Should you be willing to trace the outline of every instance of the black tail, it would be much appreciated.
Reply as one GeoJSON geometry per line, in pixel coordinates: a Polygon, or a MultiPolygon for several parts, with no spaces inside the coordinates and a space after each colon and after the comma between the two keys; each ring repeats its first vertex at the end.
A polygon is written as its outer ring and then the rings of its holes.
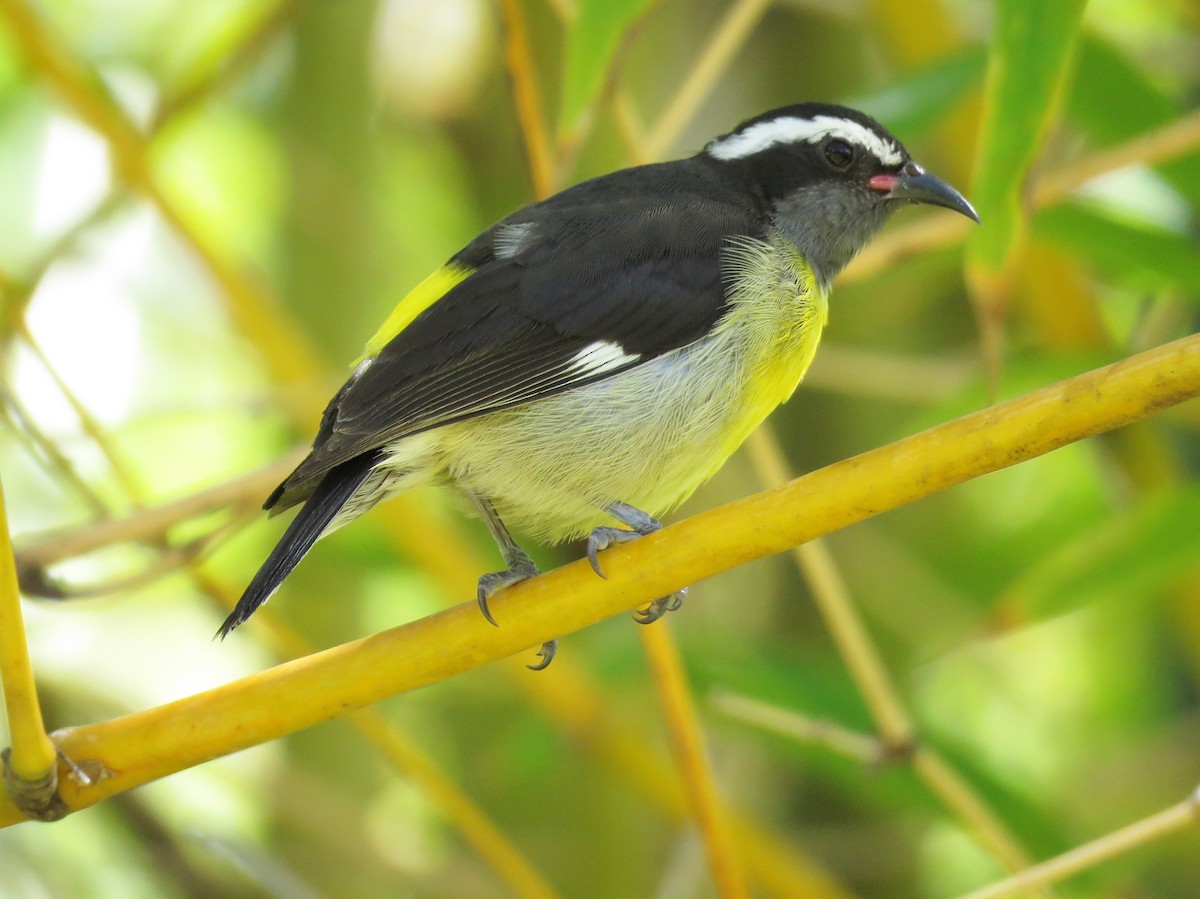
{"type": "Polygon", "coordinates": [[[326,474],[285,531],[280,540],[254,577],[231,613],[215,635],[222,639],[251,616],[274,592],[312,547],[340,511],[362,485],[380,458],[376,453],[367,453],[336,466],[326,474]]]}

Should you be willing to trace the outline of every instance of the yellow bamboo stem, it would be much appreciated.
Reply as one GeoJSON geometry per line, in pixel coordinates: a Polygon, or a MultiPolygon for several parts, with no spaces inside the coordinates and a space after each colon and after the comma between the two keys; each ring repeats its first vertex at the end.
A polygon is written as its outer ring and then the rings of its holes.
{"type": "MultiPolygon", "coordinates": [[[[597,578],[584,560],[507,589],[495,598],[491,608],[501,627],[490,627],[471,601],[407,625],[290,662],[219,688],[121,718],[56,732],[58,747],[91,775],[87,784],[71,776],[60,779],[60,795],[72,810],[173,772],[360,708],[386,697],[433,683],[581,628],[728,569],[774,553],[979,476],[1027,460],[1200,395],[1200,335],[1194,335],[961,418],[803,476],[781,487],[702,513],[641,539],[605,551],[606,580],[597,578]]],[[[19,821],[17,810],[0,805],[0,823],[19,821]]]]}
{"type": "MultiPolygon", "coordinates": [[[[574,742],[591,752],[614,774],[673,823],[687,821],[691,806],[682,786],[674,760],[653,746],[639,740],[634,723],[616,716],[570,655],[554,660],[554,677],[529,677],[523,666],[511,665],[504,670],[519,673],[526,694],[568,733],[574,742]]],[[[729,816],[735,842],[758,889],[774,899],[849,899],[851,893],[815,862],[798,852],[795,846],[734,809],[729,816]]]]}
{"type": "MultiPolygon", "coordinates": [[[[961,776],[930,747],[917,745],[912,721],[884,663],[866,629],[832,557],[823,541],[815,539],[791,549],[844,662],[866,703],[879,732],[885,754],[897,758],[910,757],[915,772],[944,805],[970,827],[984,846],[1014,872],[1029,866],[1030,859],[1006,825],[961,776]]],[[[760,428],[747,444],[763,485],[770,487],[784,483],[789,475],[784,457],[769,428],[760,428]]]]}
{"type": "Polygon", "coordinates": [[[505,882],[515,895],[532,899],[553,899],[557,894],[503,833],[445,774],[430,758],[387,722],[379,712],[371,708],[364,708],[350,716],[351,723],[360,731],[394,768],[411,778],[421,791],[459,830],[467,841],[505,882]]]}
{"type": "MultiPolygon", "coordinates": [[[[533,866],[487,815],[410,739],[391,725],[375,708],[365,708],[348,716],[348,723],[401,775],[408,778],[462,835],[464,839],[510,888],[517,896],[547,899],[557,895],[533,866]]],[[[264,635],[274,651],[280,658],[297,658],[312,652],[312,647],[267,607],[257,614],[250,626],[264,635]]],[[[190,572],[193,582],[225,612],[232,611],[236,596],[197,565],[190,572]]]]}
{"type": "Polygon", "coordinates": [[[749,895],[730,829],[727,813],[718,793],[681,658],[667,620],[641,629],[641,635],[672,743],[674,757],[679,767],[689,802],[691,818],[695,821],[705,848],[717,893],[723,899],[740,899],[749,895]]]}
{"type": "MultiPolygon", "coordinates": [[[[1026,851],[1018,842],[1005,823],[969,783],[937,752],[925,745],[919,745],[913,752],[911,762],[914,771],[930,790],[977,838],[982,845],[1012,871],[1019,871],[1028,867],[1031,861],[1026,851]]],[[[1040,889],[1037,895],[1047,895],[1040,889]]]]}
{"type": "Polygon", "coordinates": [[[8,529],[3,490],[0,484],[0,672],[11,745],[6,761],[6,785],[14,802],[36,815],[51,805],[55,795],[56,750],[45,730],[27,645],[14,563],[8,529]]]}

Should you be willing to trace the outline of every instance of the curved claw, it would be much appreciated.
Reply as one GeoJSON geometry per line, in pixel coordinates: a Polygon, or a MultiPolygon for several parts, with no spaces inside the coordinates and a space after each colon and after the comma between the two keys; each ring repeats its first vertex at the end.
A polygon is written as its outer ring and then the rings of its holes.
{"type": "Polygon", "coordinates": [[[629,542],[637,539],[643,535],[639,532],[612,527],[603,526],[593,529],[587,540],[587,557],[592,568],[601,577],[607,579],[607,575],[603,572],[598,559],[598,553],[611,546],[629,542]]]}
{"type": "Polygon", "coordinates": [[[687,593],[686,587],[668,596],[659,598],[651,602],[647,608],[636,612],[632,616],[637,623],[644,625],[650,624],[658,620],[666,614],[678,610],[682,605],[687,593]]]}
{"type": "Polygon", "coordinates": [[[665,612],[673,612],[678,610],[682,606],[687,594],[687,589],[686,587],[679,590],[667,597],[664,606],[665,612]]]}
{"type": "Polygon", "coordinates": [[[653,602],[650,606],[643,610],[639,610],[632,613],[632,617],[637,624],[644,625],[652,624],[660,618],[662,613],[656,612],[653,602]]]}
{"type": "Polygon", "coordinates": [[[499,627],[498,623],[490,611],[488,603],[492,591],[488,591],[484,586],[482,577],[477,592],[477,604],[484,618],[495,627],[499,627]]]}
{"type": "Polygon", "coordinates": [[[597,555],[599,551],[608,545],[600,546],[595,531],[588,537],[586,554],[589,563],[597,575],[602,578],[607,579],[606,575],[601,568],[597,555]]]}
{"type": "Polygon", "coordinates": [[[541,572],[531,561],[525,560],[504,571],[488,573],[481,576],[478,581],[477,594],[477,604],[485,619],[494,626],[500,626],[490,611],[488,601],[496,593],[503,589],[525,580],[535,577],[541,572]]]}
{"type": "Polygon", "coordinates": [[[537,653],[538,656],[543,660],[538,663],[525,666],[532,671],[541,671],[548,667],[552,662],[557,650],[558,640],[551,640],[542,644],[537,653]]]}

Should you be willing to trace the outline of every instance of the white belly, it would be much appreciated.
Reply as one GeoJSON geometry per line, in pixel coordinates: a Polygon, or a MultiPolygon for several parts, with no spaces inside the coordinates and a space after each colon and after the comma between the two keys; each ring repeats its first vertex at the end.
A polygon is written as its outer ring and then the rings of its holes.
{"type": "Polygon", "coordinates": [[[708,337],[616,376],[519,407],[444,426],[394,443],[386,467],[398,476],[381,491],[390,494],[422,480],[451,481],[490,499],[505,523],[540,540],[557,541],[580,538],[597,525],[614,523],[604,508],[615,502],[627,503],[657,517],[675,507],[716,472],[756,426],[792,393],[811,361],[825,321],[826,304],[809,273],[792,254],[779,253],[760,243],[742,248],[744,296],[734,296],[729,313],[708,337]]]}

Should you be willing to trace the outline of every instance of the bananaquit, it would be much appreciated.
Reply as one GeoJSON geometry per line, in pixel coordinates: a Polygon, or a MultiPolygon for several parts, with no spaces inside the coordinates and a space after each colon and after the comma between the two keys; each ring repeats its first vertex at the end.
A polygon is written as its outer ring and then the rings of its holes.
{"type": "MultiPolygon", "coordinates": [[[[422,483],[452,484],[468,496],[490,529],[508,568],[479,578],[478,603],[489,622],[488,597],[539,572],[505,525],[548,542],[587,538],[587,556],[599,574],[598,551],[660,529],[657,516],[677,506],[714,473],[770,412],[792,394],[812,360],[827,318],[826,294],[834,278],[898,207],[912,202],[943,206],[979,222],[974,209],[956,190],[915,163],[901,143],[871,117],[844,107],[807,102],[767,112],[718,137],[692,158],[625,169],[585,182],[516,212],[478,236],[407,295],[368,343],[362,359],[325,411],[310,454],[264,503],[273,512],[303,505],[218,632],[224,637],[265,602],[319,538],[385,499],[422,483]]],[[[680,606],[683,592],[653,601],[636,619],[645,624],[680,606]]],[[[541,649],[541,668],[550,663],[553,640],[541,649]]]]}

